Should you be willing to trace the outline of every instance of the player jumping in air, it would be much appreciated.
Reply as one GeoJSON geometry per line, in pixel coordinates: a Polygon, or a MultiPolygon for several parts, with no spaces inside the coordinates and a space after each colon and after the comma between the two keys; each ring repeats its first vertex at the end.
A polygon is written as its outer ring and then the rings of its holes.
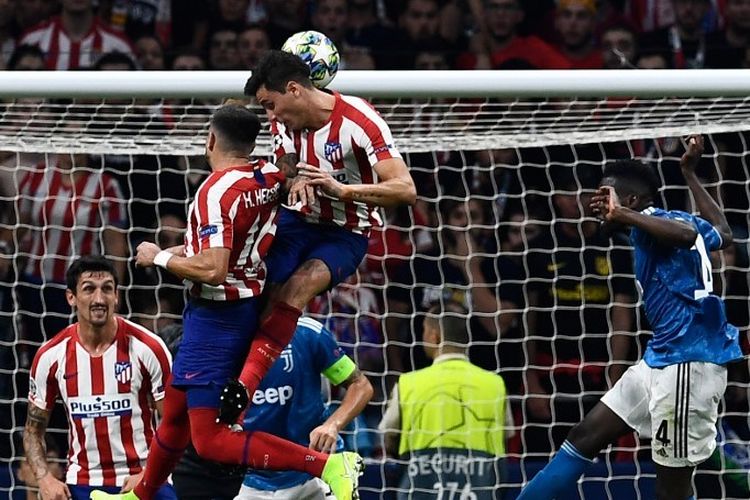
{"type": "Polygon", "coordinates": [[[262,432],[232,432],[228,426],[217,421],[222,387],[241,369],[258,317],[258,298],[263,289],[265,274],[263,259],[273,239],[279,199],[284,176],[276,167],[261,160],[249,161],[260,126],[259,117],[241,105],[224,105],[212,115],[206,146],[206,155],[212,172],[199,188],[189,210],[189,222],[184,245],[165,250],[147,242],[138,246],[137,264],[144,267],[159,266],[188,281],[191,297],[183,316],[184,336],[174,363],[172,380],[166,391],[163,419],[152,441],[143,478],[133,491],[121,496],[95,491],[90,498],[150,499],[167,479],[191,439],[199,455],[204,459],[263,470],[295,470],[323,478],[339,500],[352,499],[362,465],[360,456],[353,453],[327,455],[262,432]]]}
{"type": "Polygon", "coordinates": [[[652,437],[652,457],[656,465],[656,493],[659,500],[694,499],[691,478],[696,466],[710,457],[716,446],[716,426],[719,405],[727,384],[727,363],[742,357],[738,342],[738,329],[727,322],[723,301],[713,294],[710,252],[732,245],[732,234],[722,211],[700,183],[695,171],[703,151],[703,137],[691,136],[681,162],[682,172],[702,217],[679,211],[666,211],[653,206],[658,184],[655,174],[647,165],[634,160],[617,162],[606,167],[599,191],[592,199],[592,207],[605,225],[631,227],[630,238],[635,250],[635,272],[642,294],[646,315],[653,328],[653,336],[641,361],[629,369],[617,383],[570,433],[567,440],[553,459],[522,491],[519,500],[551,499],[574,486],[578,478],[602,449],[633,430],[646,437],[652,437]]]}
{"type": "Polygon", "coordinates": [[[238,408],[246,406],[248,394],[254,394],[260,381],[292,337],[302,309],[318,294],[336,285],[355,272],[366,252],[370,227],[382,224],[376,208],[415,203],[416,188],[405,164],[395,146],[388,126],[370,104],[360,98],[317,89],[311,83],[309,67],[297,56],[280,51],[269,51],[254,70],[245,87],[245,95],[253,96],[266,111],[271,124],[277,166],[292,180],[288,201],[293,210],[282,209],[276,238],[267,258],[269,284],[281,286],[272,289],[271,311],[256,333],[246,362],[239,378],[244,389],[235,381],[225,390],[224,408],[229,421],[238,408]]]}

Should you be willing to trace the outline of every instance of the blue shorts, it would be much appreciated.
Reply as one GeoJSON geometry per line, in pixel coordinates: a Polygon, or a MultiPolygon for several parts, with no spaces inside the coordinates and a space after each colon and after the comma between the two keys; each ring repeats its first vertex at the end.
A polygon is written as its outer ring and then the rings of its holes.
{"type": "MultiPolygon", "coordinates": [[[[116,494],[120,492],[121,487],[89,486],[67,484],[68,487],[71,493],[73,500],[89,500],[91,492],[95,490],[99,490],[111,494],[116,494]]],[[[156,500],[179,500],[174,489],[171,484],[166,484],[158,490],[153,498],[156,500]]]]}
{"type": "Polygon", "coordinates": [[[316,258],[324,262],[331,273],[331,288],[345,280],[355,272],[367,252],[368,240],[365,236],[354,233],[341,227],[310,223],[292,211],[282,207],[280,214],[275,238],[265,261],[268,271],[267,283],[284,283],[302,263],[316,258]]]}
{"type": "Polygon", "coordinates": [[[258,327],[258,303],[256,298],[228,302],[191,299],[186,306],[183,315],[183,337],[173,364],[172,386],[187,391],[188,407],[193,408],[218,408],[220,393],[228,380],[238,376],[246,358],[253,337],[258,327]]]}

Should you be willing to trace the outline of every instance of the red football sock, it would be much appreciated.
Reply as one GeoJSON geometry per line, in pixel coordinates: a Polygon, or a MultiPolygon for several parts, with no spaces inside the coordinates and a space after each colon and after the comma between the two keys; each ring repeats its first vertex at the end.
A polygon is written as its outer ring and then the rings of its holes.
{"type": "Polygon", "coordinates": [[[298,309],[283,302],[278,302],[273,307],[271,313],[258,329],[251,344],[250,350],[240,375],[239,379],[246,387],[250,396],[252,396],[263,378],[284,349],[292,339],[297,326],[297,322],[302,312],[298,309]]]}
{"type": "Polygon", "coordinates": [[[168,477],[175,467],[189,443],[190,433],[186,396],[184,392],[174,388],[169,383],[167,387],[164,402],[164,415],[151,443],[143,478],[134,490],[140,500],[150,500],[166,481],[168,477]]]}
{"type": "Polygon", "coordinates": [[[262,432],[233,432],[224,424],[216,423],[219,410],[208,408],[189,409],[193,445],[201,458],[222,463],[244,465],[254,469],[269,470],[294,470],[320,477],[328,457],[328,455],[304,447],[270,434],[262,432]]]}

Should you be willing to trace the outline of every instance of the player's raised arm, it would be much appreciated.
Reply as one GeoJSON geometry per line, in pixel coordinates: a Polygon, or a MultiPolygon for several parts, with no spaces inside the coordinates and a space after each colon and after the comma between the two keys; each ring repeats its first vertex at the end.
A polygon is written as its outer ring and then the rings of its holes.
{"type": "Polygon", "coordinates": [[[636,160],[624,160],[607,165],[600,187],[591,202],[592,211],[608,226],[633,226],[639,228],[653,237],[659,244],[681,248],[690,248],[694,244],[698,234],[697,229],[690,223],[673,218],[653,216],[653,200],[656,195],[658,182],[648,166],[636,160]]]}
{"type": "Polygon", "coordinates": [[[733,243],[733,236],[728,222],[723,212],[716,202],[702,185],[695,172],[695,170],[699,163],[704,149],[703,137],[700,135],[693,135],[688,138],[686,151],[681,158],[680,165],[683,175],[690,190],[694,198],[701,216],[707,220],[714,226],[721,236],[722,242],[721,248],[725,248],[733,243]]]}

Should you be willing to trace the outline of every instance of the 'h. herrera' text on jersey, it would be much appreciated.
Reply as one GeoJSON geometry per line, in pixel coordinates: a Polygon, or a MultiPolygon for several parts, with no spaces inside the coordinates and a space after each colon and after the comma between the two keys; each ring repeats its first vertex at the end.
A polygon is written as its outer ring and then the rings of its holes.
{"type": "Polygon", "coordinates": [[[266,269],[263,260],[270,247],[276,232],[276,220],[284,175],[272,164],[259,160],[250,164],[211,173],[198,189],[195,198],[189,208],[189,217],[185,240],[185,254],[189,257],[209,248],[225,248],[230,250],[228,272],[225,281],[217,286],[188,281],[192,295],[211,300],[226,301],[259,296],[262,291],[266,274],[266,269]]]}

